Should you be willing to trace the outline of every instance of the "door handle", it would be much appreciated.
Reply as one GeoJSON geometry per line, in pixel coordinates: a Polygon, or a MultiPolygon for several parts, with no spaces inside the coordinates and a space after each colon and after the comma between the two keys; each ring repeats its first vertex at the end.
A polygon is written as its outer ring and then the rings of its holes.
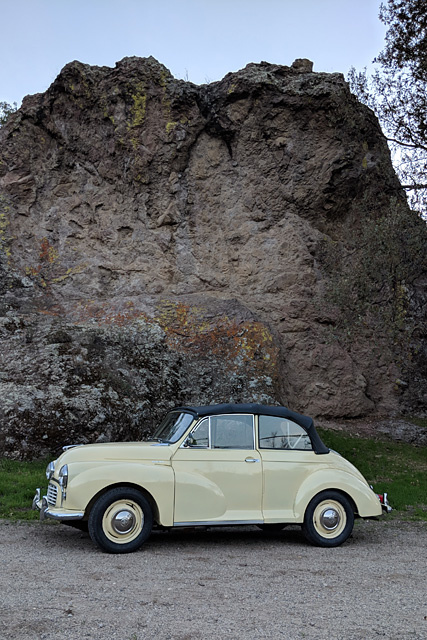
{"type": "Polygon", "coordinates": [[[245,462],[249,463],[253,463],[260,462],[260,459],[249,457],[245,459],[245,462]]]}

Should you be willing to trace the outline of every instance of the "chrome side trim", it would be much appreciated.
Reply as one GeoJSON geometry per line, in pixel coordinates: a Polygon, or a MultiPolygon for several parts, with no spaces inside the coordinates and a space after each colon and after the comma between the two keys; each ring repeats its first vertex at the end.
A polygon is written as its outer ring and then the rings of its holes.
{"type": "Polygon", "coordinates": [[[213,520],[186,522],[174,522],[173,526],[180,527],[208,526],[218,526],[241,525],[253,525],[262,524],[265,522],[261,519],[257,520],[246,520],[236,521],[238,520],[223,521],[213,520]]]}

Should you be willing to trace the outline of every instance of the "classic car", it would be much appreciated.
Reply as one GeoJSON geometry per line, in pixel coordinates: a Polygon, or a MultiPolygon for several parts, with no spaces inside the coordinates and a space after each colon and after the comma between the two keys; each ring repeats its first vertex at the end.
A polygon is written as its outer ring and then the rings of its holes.
{"type": "Polygon", "coordinates": [[[280,530],[290,523],[302,525],[303,534],[310,543],[325,547],[341,545],[351,535],[355,517],[375,518],[390,509],[386,494],[378,496],[356,468],[336,452],[325,446],[316,430],[312,419],[283,407],[248,404],[222,404],[224,405],[179,407],[169,412],[148,441],[140,442],[106,443],[68,446],[60,456],[47,466],[48,491],[42,499],[38,488],[32,506],[40,511],[40,519],[50,518],[87,529],[93,541],[105,552],[124,553],[137,550],[149,536],[154,525],[163,528],[226,525],[257,525],[263,529],[280,530]]]}

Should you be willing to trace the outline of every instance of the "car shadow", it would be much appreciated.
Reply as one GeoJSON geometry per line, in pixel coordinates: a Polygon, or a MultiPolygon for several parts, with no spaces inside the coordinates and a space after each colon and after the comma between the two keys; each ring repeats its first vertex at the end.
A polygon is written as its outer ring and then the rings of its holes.
{"type": "Polygon", "coordinates": [[[217,526],[213,527],[175,528],[165,531],[159,530],[154,530],[147,543],[153,546],[168,544],[168,546],[175,545],[192,545],[199,544],[203,546],[210,545],[233,546],[258,546],[260,543],[264,545],[274,545],[286,543],[295,544],[306,544],[299,526],[288,527],[278,532],[270,532],[264,531],[255,526],[246,527],[236,526],[229,526],[225,527],[217,526]]]}
{"type": "MultiPolygon", "coordinates": [[[[272,548],[285,545],[292,547],[298,546],[306,548],[312,546],[305,539],[299,525],[289,525],[280,531],[266,531],[254,526],[241,526],[184,527],[176,527],[168,529],[154,528],[148,540],[142,545],[141,550],[157,552],[164,549],[170,552],[177,548],[181,551],[187,547],[193,551],[197,546],[204,550],[208,546],[216,547],[220,546],[226,549],[236,549],[256,547],[260,545],[272,548]]],[[[88,533],[64,524],[53,524],[43,525],[43,533],[39,538],[41,547],[45,543],[69,550],[100,551],[93,543],[88,533]]],[[[364,526],[356,528],[343,546],[356,544],[361,545],[369,544],[371,540],[371,535],[363,530],[364,526]]],[[[35,535],[33,541],[39,537],[35,535]]]]}

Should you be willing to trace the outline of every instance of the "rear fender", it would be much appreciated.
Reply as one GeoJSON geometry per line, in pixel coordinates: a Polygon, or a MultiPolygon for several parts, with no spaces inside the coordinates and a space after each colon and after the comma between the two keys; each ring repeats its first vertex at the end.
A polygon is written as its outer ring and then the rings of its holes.
{"type": "Polygon", "coordinates": [[[372,517],[382,515],[382,509],[378,498],[368,485],[357,477],[342,470],[336,470],[324,469],[316,472],[309,476],[300,486],[296,496],[294,507],[294,511],[297,522],[303,522],[306,509],[311,500],[318,494],[324,491],[335,490],[346,494],[353,500],[357,514],[361,517],[372,517]]]}

